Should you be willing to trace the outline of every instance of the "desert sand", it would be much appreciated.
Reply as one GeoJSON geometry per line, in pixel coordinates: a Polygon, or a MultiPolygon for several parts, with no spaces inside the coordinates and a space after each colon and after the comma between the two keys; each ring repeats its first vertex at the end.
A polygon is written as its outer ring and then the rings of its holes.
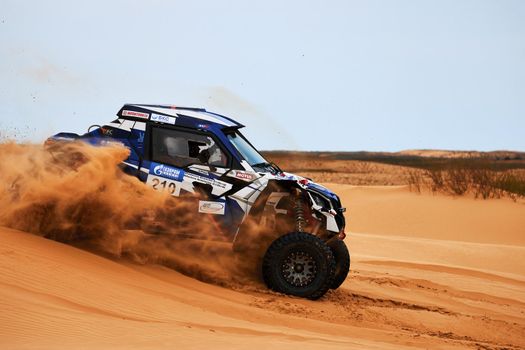
{"type": "Polygon", "coordinates": [[[348,211],[347,243],[352,255],[351,273],[341,288],[314,302],[270,292],[259,282],[227,287],[202,282],[160,265],[144,264],[93,253],[27,233],[0,227],[0,348],[5,349],[261,349],[396,349],[413,348],[436,349],[510,349],[525,348],[525,204],[504,199],[486,201],[437,195],[412,193],[405,187],[358,187],[336,184],[326,184],[340,195],[348,211]]]}

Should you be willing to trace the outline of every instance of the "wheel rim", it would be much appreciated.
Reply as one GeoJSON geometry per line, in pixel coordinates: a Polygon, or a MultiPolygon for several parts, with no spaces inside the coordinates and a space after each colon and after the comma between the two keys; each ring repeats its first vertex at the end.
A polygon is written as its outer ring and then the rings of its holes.
{"type": "Polygon", "coordinates": [[[311,283],[315,278],[317,269],[317,265],[312,255],[305,252],[292,252],[284,259],[281,270],[283,278],[291,285],[297,287],[304,287],[311,283]]]}

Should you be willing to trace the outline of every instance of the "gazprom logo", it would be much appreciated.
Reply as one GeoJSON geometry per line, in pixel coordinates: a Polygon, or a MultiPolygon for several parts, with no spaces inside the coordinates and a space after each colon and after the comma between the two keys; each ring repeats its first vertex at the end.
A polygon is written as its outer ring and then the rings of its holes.
{"type": "Polygon", "coordinates": [[[165,165],[161,164],[153,163],[152,166],[152,171],[155,175],[171,179],[178,181],[181,181],[185,172],[181,169],[179,169],[165,165]]]}

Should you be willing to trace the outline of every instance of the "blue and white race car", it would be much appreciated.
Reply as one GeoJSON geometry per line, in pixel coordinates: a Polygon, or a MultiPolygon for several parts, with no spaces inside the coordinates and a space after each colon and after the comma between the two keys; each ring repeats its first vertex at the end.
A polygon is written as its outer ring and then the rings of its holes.
{"type": "Polygon", "coordinates": [[[49,141],[63,141],[80,140],[97,146],[117,141],[130,149],[130,155],[123,163],[124,170],[157,190],[167,191],[174,196],[184,196],[195,201],[196,215],[212,215],[222,238],[232,242],[234,251],[243,253],[251,247],[255,238],[250,234],[248,222],[254,222],[265,227],[272,235],[265,248],[262,264],[262,275],[267,286],[276,291],[317,300],[329,290],[337,288],[344,282],[349,270],[350,255],[343,241],[345,225],[344,210],[338,196],[326,188],[306,178],[284,172],[276,165],[266,160],[239,131],[244,126],[227,117],[198,108],[188,108],[163,105],[125,104],[117,114],[117,119],[103,126],[94,125],[87,134],[60,133],[51,137],[49,141]]]}

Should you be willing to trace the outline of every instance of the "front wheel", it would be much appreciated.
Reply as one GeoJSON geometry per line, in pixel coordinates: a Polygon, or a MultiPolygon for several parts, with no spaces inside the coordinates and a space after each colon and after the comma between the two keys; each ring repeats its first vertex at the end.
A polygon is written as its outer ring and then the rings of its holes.
{"type": "Polygon", "coordinates": [[[289,294],[314,300],[319,298],[326,293],[333,283],[334,275],[336,265],[332,250],[322,240],[315,236],[307,233],[299,232],[294,232],[282,236],[274,241],[267,250],[264,256],[262,269],[264,281],[269,288],[282,293],[289,294]]]}

